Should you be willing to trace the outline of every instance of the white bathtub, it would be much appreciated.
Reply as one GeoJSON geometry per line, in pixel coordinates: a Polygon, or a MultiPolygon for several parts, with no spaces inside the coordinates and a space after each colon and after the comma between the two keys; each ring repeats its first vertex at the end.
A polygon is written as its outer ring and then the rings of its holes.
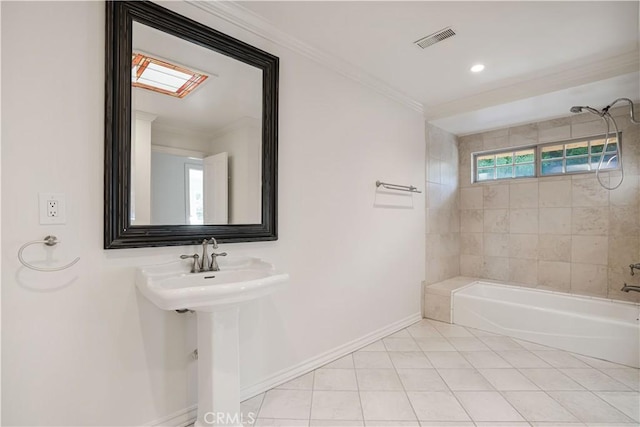
{"type": "Polygon", "coordinates": [[[552,347],[633,367],[640,367],[640,305],[637,304],[592,297],[585,297],[556,292],[490,283],[479,281],[454,291],[451,301],[453,318],[453,323],[513,337],[552,347]]]}

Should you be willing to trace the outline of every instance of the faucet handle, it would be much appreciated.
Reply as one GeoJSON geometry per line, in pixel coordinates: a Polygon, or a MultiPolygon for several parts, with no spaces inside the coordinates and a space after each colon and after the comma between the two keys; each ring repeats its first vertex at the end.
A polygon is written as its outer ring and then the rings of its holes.
{"type": "Polygon", "coordinates": [[[193,258],[194,261],[193,262],[192,266],[191,273],[195,273],[197,272],[197,268],[199,256],[196,252],[196,254],[190,255],[182,255],[181,254],[180,259],[188,259],[193,258]]]}
{"type": "Polygon", "coordinates": [[[220,253],[212,253],[211,256],[210,270],[213,271],[219,271],[219,266],[217,262],[217,257],[220,256],[227,256],[227,252],[224,252],[220,253]]]}
{"type": "Polygon", "coordinates": [[[635,263],[637,264],[631,264],[629,265],[630,269],[630,275],[632,276],[636,275],[635,274],[634,270],[640,270],[640,263],[635,263]]]}

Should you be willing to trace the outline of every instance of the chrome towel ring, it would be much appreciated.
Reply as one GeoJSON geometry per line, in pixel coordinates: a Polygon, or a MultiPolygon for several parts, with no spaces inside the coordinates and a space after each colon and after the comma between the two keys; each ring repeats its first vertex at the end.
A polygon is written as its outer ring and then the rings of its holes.
{"type": "Polygon", "coordinates": [[[58,267],[46,268],[36,267],[26,262],[23,258],[22,254],[25,248],[31,245],[35,244],[42,243],[48,246],[54,246],[58,243],[60,243],[55,235],[48,235],[42,240],[37,240],[28,242],[21,246],[18,252],[18,258],[21,263],[28,268],[38,271],[45,272],[53,272],[63,270],[68,268],[72,266],[77,263],[81,259],[78,257],[74,260],[68,264],[58,267]]]}

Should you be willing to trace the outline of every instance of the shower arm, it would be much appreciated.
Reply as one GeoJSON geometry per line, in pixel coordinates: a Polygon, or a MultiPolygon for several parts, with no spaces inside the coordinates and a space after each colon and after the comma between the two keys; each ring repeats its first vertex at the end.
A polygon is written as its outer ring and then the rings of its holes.
{"type": "Polygon", "coordinates": [[[640,124],[640,120],[635,119],[634,105],[631,99],[627,98],[618,98],[610,104],[604,108],[602,109],[603,113],[608,113],[609,109],[611,108],[617,103],[621,101],[625,101],[625,102],[629,103],[630,109],[630,119],[633,124],[640,124]]]}

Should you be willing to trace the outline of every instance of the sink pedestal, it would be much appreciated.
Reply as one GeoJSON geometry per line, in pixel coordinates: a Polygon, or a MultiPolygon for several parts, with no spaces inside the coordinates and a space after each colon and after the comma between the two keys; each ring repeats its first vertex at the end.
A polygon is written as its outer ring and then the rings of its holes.
{"type": "Polygon", "coordinates": [[[227,307],[221,307],[211,312],[197,311],[198,375],[198,403],[196,427],[215,426],[219,425],[232,426],[241,426],[239,371],[239,335],[238,331],[239,315],[239,305],[227,307]]]}

